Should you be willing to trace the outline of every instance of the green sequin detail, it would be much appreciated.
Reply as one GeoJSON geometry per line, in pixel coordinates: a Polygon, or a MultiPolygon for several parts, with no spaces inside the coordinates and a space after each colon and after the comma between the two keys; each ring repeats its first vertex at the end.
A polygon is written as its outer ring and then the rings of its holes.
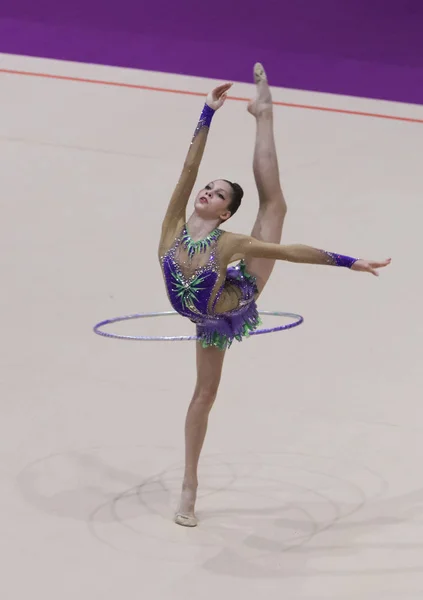
{"type": "Polygon", "coordinates": [[[251,332],[256,330],[258,326],[262,325],[262,321],[258,316],[252,324],[247,322],[243,324],[242,332],[232,338],[214,331],[212,338],[207,340],[201,340],[202,347],[205,348],[213,346],[223,350],[230,348],[233,340],[242,341],[243,337],[249,338],[251,332]]]}
{"type": "Polygon", "coordinates": [[[181,300],[182,303],[185,308],[192,306],[197,298],[197,295],[200,290],[205,289],[201,285],[206,277],[200,275],[196,277],[190,282],[185,282],[179,277],[175,273],[171,273],[174,281],[174,289],[181,300]]]}
{"type": "Polygon", "coordinates": [[[182,237],[181,242],[184,248],[188,250],[188,255],[191,257],[196,254],[205,252],[210,246],[212,242],[216,241],[220,236],[222,232],[221,230],[217,228],[211,232],[208,236],[201,240],[193,241],[186,228],[185,227],[182,237]]]}
{"type": "Polygon", "coordinates": [[[254,283],[256,283],[256,277],[252,275],[247,271],[246,266],[244,259],[241,259],[239,263],[240,272],[245,279],[254,283]]]}

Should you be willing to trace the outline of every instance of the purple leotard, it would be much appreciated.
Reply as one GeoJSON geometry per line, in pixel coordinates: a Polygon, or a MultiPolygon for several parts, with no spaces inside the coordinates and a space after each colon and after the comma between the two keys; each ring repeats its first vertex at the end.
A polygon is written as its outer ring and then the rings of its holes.
{"type": "Polygon", "coordinates": [[[187,233],[185,226],[180,235],[170,249],[161,259],[161,263],[168,296],[173,308],[181,315],[188,318],[197,325],[197,336],[204,347],[211,346],[216,346],[222,349],[229,348],[234,339],[240,340],[258,327],[260,321],[255,300],[255,296],[258,292],[255,278],[247,273],[244,262],[240,261],[237,265],[227,267],[225,280],[212,302],[211,298],[216,284],[220,276],[219,264],[217,258],[217,243],[222,231],[217,229],[213,240],[209,245],[209,254],[207,262],[192,273],[189,277],[185,276],[175,256],[187,233]],[[219,298],[226,286],[236,286],[239,291],[239,298],[237,307],[224,313],[216,313],[214,309],[219,298]]]}

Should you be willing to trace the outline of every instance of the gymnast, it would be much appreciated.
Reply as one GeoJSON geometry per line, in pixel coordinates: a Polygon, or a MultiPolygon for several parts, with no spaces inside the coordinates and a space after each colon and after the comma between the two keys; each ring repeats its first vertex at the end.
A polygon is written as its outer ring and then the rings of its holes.
{"type": "Polygon", "coordinates": [[[206,143],[213,115],[223,105],[232,84],[228,83],[219,86],[209,93],[193,136],[180,178],[173,193],[163,222],[159,247],[159,257],[169,300],[176,311],[196,324],[198,339],[196,345],[197,381],[185,422],[185,468],[180,503],[174,519],[177,524],[190,527],[198,525],[195,510],[198,481],[197,472],[199,459],[206,433],[209,413],[217,395],[226,350],[234,340],[240,341],[260,325],[256,302],[270,277],[276,260],[343,267],[378,275],[377,269],[389,265],[390,259],[379,261],[357,259],[299,244],[280,245],[282,230],[287,208],[280,182],[273,128],[272,98],[266,74],[261,63],[254,65],[256,96],[248,105],[248,111],[256,118],[256,136],[253,160],[253,168],[259,199],[258,215],[250,236],[231,233],[222,230],[218,227],[236,213],[244,193],[239,185],[224,179],[213,180],[195,196],[193,215],[186,221],[186,207],[195,183],[206,143]]]}

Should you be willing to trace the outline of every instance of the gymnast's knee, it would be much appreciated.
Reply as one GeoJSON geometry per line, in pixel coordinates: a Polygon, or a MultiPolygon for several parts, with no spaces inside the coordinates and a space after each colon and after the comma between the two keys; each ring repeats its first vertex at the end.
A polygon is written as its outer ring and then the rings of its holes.
{"type": "Polygon", "coordinates": [[[203,384],[197,384],[192,400],[192,404],[195,404],[199,409],[200,407],[206,411],[210,411],[214,403],[217,396],[218,388],[218,384],[214,382],[203,384]]]}
{"type": "Polygon", "coordinates": [[[280,192],[271,195],[269,203],[269,209],[274,211],[285,216],[287,210],[287,206],[284,194],[280,192]]]}
{"type": "Polygon", "coordinates": [[[267,195],[266,198],[261,198],[260,200],[259,215],[263,218],[277,219],[281,217],[284,218],[287,212],[287,206],[285,198],[282,193],[273,193],[267,195]]]}

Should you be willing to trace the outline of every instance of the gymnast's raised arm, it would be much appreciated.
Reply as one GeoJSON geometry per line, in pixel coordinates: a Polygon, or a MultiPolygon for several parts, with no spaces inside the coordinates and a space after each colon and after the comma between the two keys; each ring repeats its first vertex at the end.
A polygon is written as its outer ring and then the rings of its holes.
{"type": "Polygon", "coordinates": [[[242,258],[257,257],[289,261],[289,262],[336,266],[341,267],[346,267],[356,271],[368,272],[376,276],[378,275],[377,269],[390,265],[391,259],[387,259],[383,261],[367,260],[354,258],[300,244],[283,245],[272,243],[266,243],[258,240],[252,237],[240,235],[233,235],[231,241],[231,261],[238,258],[242,258]]]}
{"type": "Polygon", "coordinates": [[[190,145],[179,180],[175,188],[169,203],[162,225],[162,232],[161,245],[166,244],[166,240],[170,240],[171,244],[173,239],[186,220],[186,207],[196,180],[206,143],[210,126],[214,113],[222,106],[225,101],[227,96],[227,92],[232,85],[230,82],[217,87],[207,95],[206,101],[201,114],[190,145]]]}

